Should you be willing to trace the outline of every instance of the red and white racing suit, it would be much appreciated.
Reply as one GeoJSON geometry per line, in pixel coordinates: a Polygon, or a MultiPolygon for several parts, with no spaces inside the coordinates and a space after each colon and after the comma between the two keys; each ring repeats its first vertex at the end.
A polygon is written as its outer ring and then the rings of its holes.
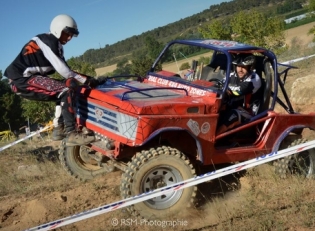
{"type": "Polygon", "coordinates": [[[74,129],[75,122],[74,111],[71,102],[71,92],[67,90],[65,81],[60,81],[49,77],[48,75],[58,72],[63,77],[67,80],[73,78],[82,83],[86,82],[86,77],[71,70],[65,61],[63,53],[64,53],[62,44],[59,41],[53,34],[45,33],[33,37],[29,42],[25,44],[20,52],[13,62],[8,66],[4,73],[4,74],[9,80],[12,90],[17,94],[27,99],[42,101],[54,101],[57,103],[56,110],[56,117],[54,121],[54,126],[64,123],[66,132],[74,129]],[[66,92],[63,94],[59,94],[62,92],[66,92]],[[61,111],[59,105],[61,103],[61,111]]]}

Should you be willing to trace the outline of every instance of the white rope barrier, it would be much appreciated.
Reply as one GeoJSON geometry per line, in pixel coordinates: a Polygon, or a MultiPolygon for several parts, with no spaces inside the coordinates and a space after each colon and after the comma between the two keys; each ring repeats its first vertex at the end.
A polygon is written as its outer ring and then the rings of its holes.
{"type": "Polygon", "coordinates": [[[315,54],[311,55],[299,58],[284,62],[279,63],[282,64],[284,64],[289,65],[293,63],[308,59],[309,58],[311,58],[315,56],[315,54]]]}
{"type": "Polygon", "coordinates": [[[22,138],[13,142],[2,147],[0,147],[0,152],[10,147],[14,146],[14,145],[30,138],[42,132],[43,132],[53,126],[54,125],[51,125],[47,126],[35,132],[33,132],[29,135],[22,138]]]}
{"type": "Polygon", "coordinates": [[[113,211],[122,208],[147,200],[161,195],[166,193],[183,189],[189,187],[211,180],[243,170],[260,165],[265,163],[297,153],[303,151],[310,149],[315,147],[315,141],[312,141],[301,144],[276,152],[272,153],[253,159],[234,165],[201,175],[178,183],[173,185],[164,187],[148,192],[141,194],[122,200],[109,204],[105,205],[64,218],[45,224],[32,228],[25,230],[28,231],[33,231],[38,230],[43,231],[50,230],[70,224],[89,218],[113,211]]]}

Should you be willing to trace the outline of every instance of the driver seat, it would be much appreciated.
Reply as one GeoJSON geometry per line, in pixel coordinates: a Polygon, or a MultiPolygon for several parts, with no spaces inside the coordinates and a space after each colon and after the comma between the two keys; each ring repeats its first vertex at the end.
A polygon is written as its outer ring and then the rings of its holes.
{"type": "Polygon", "coordinates": [[[273,79],[272,76],[271,64],[267,57],[263,56],[256,56],[256,60],[255,71],[260,77],[261,79],[261,83],[262,83],[260,88],[256,93],[252,95],[250,103],[250,107],[252,111],[254,116],[267,111],[269,107],[271,95],[271,91],[273,79]]]}
{"type": "Polygon", "coordinates": [[[221,53],[217,53],[216,55],[215,53],[210,63],[202,68],[200,78],[200,80],[204,80],[208,81],[211,79],[215,78],[221,80],[225,77],[225,73],[227,68],[227,58],[225,54],[221,53]]]}

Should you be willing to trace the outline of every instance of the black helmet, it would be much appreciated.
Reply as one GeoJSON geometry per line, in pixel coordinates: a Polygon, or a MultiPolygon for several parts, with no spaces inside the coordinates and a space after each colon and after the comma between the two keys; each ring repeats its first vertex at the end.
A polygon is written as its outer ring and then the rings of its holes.
{"type": "Polygon", "coordinates": [[[253,67],[255,63],[255,56],[251,54],[238,54],[232,62],[232,64],[236,65],[245,66],[249,66],[253,67]]]}

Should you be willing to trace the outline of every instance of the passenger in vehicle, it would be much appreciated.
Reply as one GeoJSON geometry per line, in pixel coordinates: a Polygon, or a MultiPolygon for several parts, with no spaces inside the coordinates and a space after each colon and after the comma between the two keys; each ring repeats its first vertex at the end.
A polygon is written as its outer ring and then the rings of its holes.
{"type": "Polygon", "coordinates": [[[218,124],[217,134],[220,134],[244,122],[252,117],[252,112],[250,106],[250,101],[251,97],[261,86],[261,79],[258,74],[254,72],[255,60],[255,56],[251,54],[238,54],[232,62],[234,66],[234,72],[231,73],[228,87],[229,87],[226,93],[229,99],[227,104],[225,105],[225,109],[221,113],[218,124]]]}

